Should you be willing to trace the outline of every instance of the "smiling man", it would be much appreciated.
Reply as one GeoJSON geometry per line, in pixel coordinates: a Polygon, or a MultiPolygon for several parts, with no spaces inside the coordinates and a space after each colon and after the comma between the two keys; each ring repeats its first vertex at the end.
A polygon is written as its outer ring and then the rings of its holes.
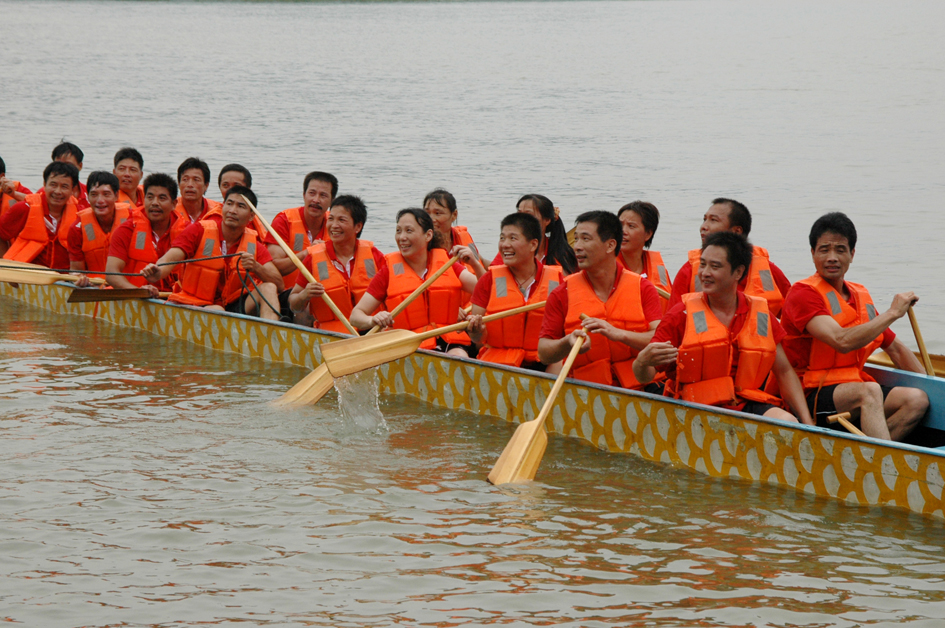
{"type": "Polygon", "coordinates": [[[639,351],[648,344],[661,318],[661,307],[658,294],[651,282],[630,271],[618,268],[617,259],[622,239],[622,227],[616,215],[605,211],[591,211],[577,216],[573,249],[578,263],[579,272],[569,276],[548,297],[538,343],[538,358],[542,364],[550,365],[563,360],[579,337],[586,338],[580,354],[574,362],[573,377],[582,380],[640,390],[644,389],[646,382],[639,382],[633,372],[632,364],[639,351]],[[582,313],[588,317],[581,321],[582,313]]]}
{"type": "Polygon", "coordinates": [[[845,277],[854,258],[857,235],[854,224],[845,214],[836,212],[824,215],[813,224],[809,237],[816,274],[795,284],[784,304],[782,322],[789,336],[784,344],[790,361],[802,380],[810,410],[816,417],[818,425],[844,429],[828,422],[825,417],[838,412],[850,412],[864,433],[878,438],[900,440],[913,430],[928,408],[928,396],[922,391],[914,388],[881,386],[862,370],[867,359],[876,348],[883,348],[899,369],[924,373],[921,363],[895,336],[888,326],[905,315],[918,298],[913,292],[896,294],[888,311],[879,314],[865,286],[845,281],[845,277]]]}
{"type": "MultiPolygon", "coordinates": [[[[791,283],[780,269],[770,262],[767,250],[756,246],[752,250],[752,262],[739,283],[738,289],[750,295],[763,297],[767,300],[769,309],[775,316],[779,316],[784,297],[790,289],[791,283]]],[[[704,215],[703,222],[700,228],[700,235],[704,246],[708,236],[714,233],[727,231],[742,235],[747,238],[751,229],[752,219],[750,213],[745,205],[735,200],[724,198],[716,198],[704,215]]],[[[702,291],[699,277],[701,249],[689,250],[688,260],[680,269],[675,277],[668,306],[671,307],[681,302],[684,294],[702,291]]]]}
{"type": "Polygon", "coordinates": [[[179,198],[174,211],[178,218],[172,228],[172,239],[176,239],[185,229],[203,219],[213,210],[222,207],[219,202],[204,198],[209,186],[210,176],[210,169],[207,163],[194,156],[185,160],[180,165],[177,172],[179,191],[179,198]]]}
{"type": "MultiPolygon", "coordinates": [[[[71,270],[86,270],[102,273],[106,272],[107,258],[109,253],[111,236],[118,227],[131,217],[133,211],[128,203],[117,203],[119,188],[119,180],[114,174],[103,171],[92,172],[87,181],[87,192],[91,207],[78,211],[78,219],[71,228],[68,237],[68,247],[71,270]]],[[[88,285],[87,275],[77,284],[80,288],[88,285]]],[[[104,277],[100,273],[92,277],[104,277]]]]}
{"type": "Polygon", "coordinates": [[[255,231],[246,228],[254,214],[244,197],[257,206],[256,194],[242,186],[233,186],[228,190],[222,213],[222,220],[201,220],[188,227],[172,243],[170,250],[162,256],[157,264],[150,264],[141,271],[150,283],[155,284],[166,278],[175,268],[174,262],[192,259],[180,273],[180,285],[168,299],[173,302],[242,314],[257,315],[270,320],[280,320],[278,293],[282,290],[283,281],[268,252],[258,241],[255,231]],[[238,254],[225,259],[220,257],[228,254],[238,254]]]}
{"type": "MultiPolygon", "coordinates": [[[[71,142],[63,141],[53,149],[51,156],[52,161],[68,163],[76,167],[77,170],[80,174],[83,167],[84,153],[78,146],[71,142]]],[[[87,196],[87,191],[85,185],[80,182],[73,190],[73,194],[77,201],[78,209],[83,209],[89,207],[87,196]]]]}
{"type": "MultiPolygon", "coordinates": [[[[173,213],[177,200],[177,187],[173,177],[163,173],[154,173],[145,178],[143,186],[145,207],[143,212],[137,212],[128,220],[115,229],[111,238],[105,271],[116,273],[139,273],[146,265],[154,263],[169,250],[171,242],[171,227],[177,216],[173,213]]],[[[149,284],[144,276],[132,277],[117,275],[106,275],[106,282],[115,289],[127,289],[141,287],[149,289],[152,297],[158,296],[158,292],[171,290],[170,280],[165,280],[155,285],[149,284]]]]}
{"type": "Polygon", "coordinates": [[[708,235],[701,252],[699,274],[702,291],[684,295],[681,303],[670,307],[649,344],[640,352],[634,364],[634,371],[640,382],[652,381],[659,369],[668,375],[664,394],[691,402],[717,406],[792,422],[812,423],[801,385],[780,344],[785,334],[777,319],[771,315],[765,298],[746,295],[737,288],[752,262],[752,245],[740,234],[724,231],[708,235]],[[795,413],[791,414],[780,407],[780,399],[763,391],[766,379],[773,372],[783,396],[795,413]]]}
{"type": "Polygon", "coordinates": [[[113,174],[119,179],[119,185],[118,202],[123,202],[140,209],[144,207],[144,190],[139,184],[143,175],[143,158],[139,151],[131,147],[124,147],[115,153],[113,174]]]}

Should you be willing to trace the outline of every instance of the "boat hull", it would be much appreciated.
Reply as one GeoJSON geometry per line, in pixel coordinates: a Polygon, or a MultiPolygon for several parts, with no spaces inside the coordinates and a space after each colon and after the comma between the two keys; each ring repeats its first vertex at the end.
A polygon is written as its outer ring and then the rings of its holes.
{"type": "MultiPolygon", "coordinates": [[[[681,402],[657,396],[568,380],[546,424],[550,432],[582,440],[604,451],[632,454],[643,458],[693,470],[714,477],[725,477],[774,484],[853,504],[895,507],[942,519],[945,452],[897,443],[886,443],[816,427],[785,424],[761,417],[681,402]]],[[[320,362],[319,344],[342,337],[336,334],[232,314],[211,313],[200,309],[147,300],[68,304],[69,285],[11,287],[0,283],[0,294],[53,312],[94,317],[116,324],[222,351],[311,368],[320,362]]],[[[410,357],[378,367],[383,392],[405,394],[442,408],[464,410],[517,423],[535,418],[552,384],[551,376],[421,351],[410,357]]],[[[922,378],[940,386],[942,380],[922,378]]]]}

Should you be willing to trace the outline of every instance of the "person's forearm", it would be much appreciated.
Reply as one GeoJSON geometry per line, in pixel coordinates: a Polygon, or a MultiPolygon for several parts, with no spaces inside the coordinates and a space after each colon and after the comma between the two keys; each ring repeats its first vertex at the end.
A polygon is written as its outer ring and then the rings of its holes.
{"type": "Polygon", "coordinates": [[[635,376],[638,382],[645,385],[653,381],[657,372],[655,367],[643,364],[640,360],[634,360],[632,367],[635,376]]]}
{"type": "Polygon", "coordinates": [[[363,330],[372,328],[374,326],[372,317],[361,310],[355,307],[351,314],[349,320],[354,327],[363,330]]]}
{"type": "Polygon", "coordinates": [[[655,332],[655,328],[644,332],[635,332],[623,330],[617,330],[618,334],[616,335],[615,340],[632,348],[637,351],[642,350],[651,340],[655,332]]]}
{"type": "Polygon", "coordinates": [[[922,363],[913,352],[897,339],[892,345],[885,350],[893,362],[896,368],[926,375],[926,371],[922,363]]]}
{"type": "Polygon", "coordinates": [[[815,426],[815,422],[810,415],[804,390],[783,349],[778,344],[776,360],[773,370],[780,389],[781,396],[793,410],[795,417],[805,424],[815,426]]]}
{"type": "Polygon", "coordinates": [[[300,313],[307,305],[310,299],[304,297],[302,290],[297,291],[293,290],[288,299],[289,305],[294,313],[300,313]]]}
{"type": "Polygon", "coordinates": [[[284,291],[284,283],[282,275],[274,264],[268,264],[263,265],[259,265],[257,272],[258,278],[264,282],[274,283],[279,292],[284,291]]]}
{"type": "Polygon", "coordinates": [[[570,351],[571,347],[568,334],[559,339],[539,338],[538,355],[540,362],[548,366],[565,358],[570,351]]]}
{"type": "Polygon", "coordinates": [[[6,253],[9,248],[9,244],[8,242],[4,240],[0,240],[0,257],[1,257],[6,253]]]}
{"type": "Polygon", "coordinates": [[[832,347],[843,353],[848,353],[862,348],[869,344],[887,329],[897,318],[891,312],[886,311],[868,322],[848,328],[843,328],[835,337],[836,345],[832,347]]]}

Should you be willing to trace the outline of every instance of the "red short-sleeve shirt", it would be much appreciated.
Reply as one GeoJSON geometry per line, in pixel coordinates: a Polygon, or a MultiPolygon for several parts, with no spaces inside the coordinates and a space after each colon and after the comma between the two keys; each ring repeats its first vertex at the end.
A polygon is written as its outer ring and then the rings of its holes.
{"type": "MultiPolygon", "coordinates": [[[[11,244],[16,240],[26,224],[29,212],[29,205],[25,200],[12,205],[0,218],[0,240],[4,240],[11,244]]],[[[47,225],[47,234],[54,240],[51,246],[47,246],[32,262],[49,268],[64,269],[69,268],[69,252],[61,243],[57,237],[59,225],[57,223],[55,231],[50,231],[47,225]]],[[[51,218],[46,200],[45,193],[41,192],[42,203],[45,217],[51,218]]]]}

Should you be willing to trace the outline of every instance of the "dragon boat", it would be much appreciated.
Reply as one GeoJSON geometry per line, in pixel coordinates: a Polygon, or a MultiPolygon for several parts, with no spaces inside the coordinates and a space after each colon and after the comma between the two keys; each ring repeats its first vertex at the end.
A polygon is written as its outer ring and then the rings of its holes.
{"type": "MultiPolygon", "coordinates": [[[[904,372],[871,362],[868,372],[882,384],[915,386],[926,391],[932,403],[911,444],[888,442],[818,427],[783,423],[762,417],[606,386],[568,379],[546,424],[549,432],[582,440],[603,451],[629,454],[713,476],[773,484],[856,505],[891,507],[945,520],[944,496],[945,446],[945,379],[904,372]]],[[[67,303],[73,287],[65,283],[14,286],[0,282],[0,295],[55,313],[84,316],[217,350],[314,369],[321,359],[319,344],[341,338],[340,334],[234,314],[220,313],[154,300],[67,303]]],[[[529,421],[537,415],[553,382],[552,376],[516,368],[498,366],[421,350],[409,357],[378,367],[381,392],[408,395],[435,406],[466,411],[511,422],[529,421]]],[[[935,366],[945,366],[939,357],[935,366]]]]}

